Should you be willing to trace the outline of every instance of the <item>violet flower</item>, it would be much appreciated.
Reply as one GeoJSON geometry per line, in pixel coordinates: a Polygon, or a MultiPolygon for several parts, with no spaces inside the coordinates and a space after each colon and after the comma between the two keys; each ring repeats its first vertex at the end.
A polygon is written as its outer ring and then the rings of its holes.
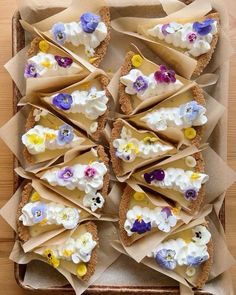
{"type": "Polygon", "coordinates": [[[138,76],[136,80],[133,84],[133,88],[138,92],[145,91],[148,87],[148,81],[143,77],[142,76],[138,76]]]}
{"type": "Polygon", "coordinates": [[[96,175],[97,171],[95,168],[88,166],[87,166],[84,171],[84,175],[88,178],[92,178],[96,175]]]}
{"type": "Polygon", "coordinates": [[[39,74],[37,73],[36,66],[32,63],[28,63],[25,68],[24,75],[25,78],[35,78],[39,77],[39,74]]]}
{"type": "Polygon", "coordinates": [[[73,129],[70,125],[65,124],[63,125],[59,128],[59,130],[57,140],[58,144],[60,145],[64,145],[69,143],[73,140],[74,136],[73,129]]]}
{"type": "Polygon", "coordinates": [[[89,12],[82,14],[80,18],[80,19],[83,31],[87,33],[93,33],[96,29],[100,21],[100,16],[89,12]]]}
{"type": "Polygon", "coordinates": [[[34,223],[38,223],[42,221],[45,217],[46,219],[46,205],[42,203],[39,203],[39,204],[32,208],[31,211],[31,212],[33,216],[33,221],[34,223]]]}
{"type": "Polygon", "coordinates": [[[66,68],[70,67],[73,62],[73,60],[72,59],[68,57],[54,56],[55,59],[60,67],[66,68]]]}
{"type": "Polygon", "coordinates": [[[174,83],[176,82],[175,71],[173,70],[169,70],[163,65],[161,65],[160,68],[160,70],[155,72],[154,75],[154,77],[157,83],[174,83]]]}
{"type": "Polygon", "coordinates": [[[68,110],[70,109],[73,102],[72,96],[70,94],[62,93],[57,94],[59,95],[54,96],[52,101],[53,105],[60,109],[64,110],[68,110]]]}
{"type": "Polygon", "coordinates": [[[165,176],[165,174],[164,170],[160,169],[157,169],[149,173],[145,173],[144,176],[145,181],[150,184],[151,182],[155,180],[160,181],[164,180],[165,176]]]}
{"type": "Polygon", "coordinates": [[[58,171],[58,176],[59,178],[65,180],[63,181],[68,181],[73,177],[74,173],[74,172],[73,168],[69,167],[66,167],[58,171]]]}
{"type": "Polygon", "coordinates": [[[194,200],[197,198],[197,192],[193,189],[189,189],[187,190],[186,190],[184,195],[185,199],[189,201],[194,200]]]}
{"type": "Polygon", "coordinates": [[[174,250],[166,249],[162,249],[157,252],[155,259],[158,265],[159,264],[162,267],[171,270],[175,269],[176,265],[175,257],[176,253],[174,250]]]}
{"type": "Polygon", "coordinates": [[[187,258],[187,264],[190,266],[197,266],[206,261],[207,259],[208,261],[209,256],[207,255],[202,256],[198,256],[194,257],[195,256],[188,255],[187,258]]]}
{"type": "Polygon", "coordinates": [[[140,220],[136,219],[131,229],[131,232],[134,232],[140,234],[144,234],[146,232],[151,230],[151,222],[147,222],[147,224],[144,220],[140,220]]]}
{"type": "Polygon", "coordinates": [[[161,30],[163,35],[165,36],[169,34],[170,33],[166,30],[171,26],[168,24],[164,24],[163,26],[162,24],[161,30]]]}
{"type": "Polygon", "coordinates": [[[53,25],[52,30],[53,37],[56,42],[62,45],[63,44],[64,44],[66,40],[65,27],[63,23],[57,23],[53,25]]]}
{"type": "Polygon", "coordinates": [[[194,121],[199,115],[201,108],[201,107],[196,101],[192,101],[188,103],[181,106],[180,109],[180,115],[190,121],[194,121]]]}
{"type": "Polygon", "coordinates": [[[202,22],[194,22],[193,25],[193,30],[199,34],[199,35],[204,36],[211,32],[212,28],[212,24],[214,23],[214,19],[208,18],[210,19],[207,19],[202,22]]]}

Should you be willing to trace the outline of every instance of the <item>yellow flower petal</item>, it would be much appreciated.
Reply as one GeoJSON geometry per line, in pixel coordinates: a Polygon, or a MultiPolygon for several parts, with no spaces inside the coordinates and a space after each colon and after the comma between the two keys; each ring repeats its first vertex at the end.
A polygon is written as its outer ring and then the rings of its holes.
{"type": "Polygon", "coordinates": [[[47,68],[50,68],[52,65],[49,59],[45,59],[45,60],[41,62],[41,65],[47,68]]]}
{"type": "Polygon", "coordinates": [[[46,139],[51,140],[51,139],[55,139],[56,137],[56,135],[54,134],[47,133],[45,134],[46,138],[46,139]]]}
{"type": "Polygon", "coordinates": [[[63,254],[64,256],[69,257],[73,254],[73,251],[72,250],[64,249],[63,254]]]}
{"type": "Polygon", "coordinates": [[[90,58],[89,61],[91,64],[95,62],[99,57],[92,57],[94,58],[90,58]]]}
{"type": "Polygon", "coordinates": [[[138,67],[140,67],[143,61],[143,58],[138,54],[137,54],[133,56],[131,60],[133,66],[137,68],[138,67]]]}
{"type": "Polygon", "coordinates": [[[32,202],[36,202],[40,200],[40,194],[39,196],[38,192],[34,192],[31,197],[30,199],[32,202]]]}
{"type": "Polygon", "coordinates": [[[77,276],[79,277],[83,277],[87,272],[87,267],[85,263],[79,263],[77,267],[77,271],[75,272],[77,272],[77,276]]]}
{"type": "Polygon", "coordinates": [[[200,178],[200,174],[198,173],[192,173],[191,178],[191,180],[196,180],[200,178]]]}
{"type": "Polygon", "coordinates": [[[148,137],[148,136],[144,138],[143,141],[145,144],[149,144],[154,143],[157,141],[158,141],[158,139],[154,137],[148,137]]]}
{"type": "Polygon", "coordinates": [[[45,40],[43,40],[39,42],[39,49],[43,52],[45,53],[48,52],[48,51],[50,47],[49,43],[45,40]]]}
{"type": "Polygon", "coordinates": [[[196,130],[194,128],[190,127],[191,128],[187,128],[184,130],[184,134],[187,139],[191,139],[190,140],[195,138],[196,136],[196,130]]]}
{"type": "Polygon", "coordinates": [[[45,225],[47,223],[48,219],[46,218],[45,218],[38,224],[43,225],[45,225]]]}
{"type": "Polygon", "coordinates": [[[140,201],[144,200],[145,196],[145,194],[141,192],[135,192],[133,196],[133,197],[136,201],[140,201]]]}
{"type": "Polygon", "coordinates": [[[47,258],[48,263],[52,265],[53,267],[57,268],[60,264],[60,260],[58,259],[57,258],[54,253],[51,249],[47,249],[43,252],[43,256],[47,258]]]}
{"type": "Polygon", "coordinates": [[[27,136],[28,139],[30,143],[31,143],[35,145],[39,145],[43,143],[43,138],[35,134],[31,134],[27,136]]]}

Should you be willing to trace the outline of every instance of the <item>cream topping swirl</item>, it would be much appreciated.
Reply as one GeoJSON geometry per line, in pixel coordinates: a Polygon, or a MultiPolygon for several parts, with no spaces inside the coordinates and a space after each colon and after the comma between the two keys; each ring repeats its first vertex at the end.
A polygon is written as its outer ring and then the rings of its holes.
{"type": "Polygon", "coordinates": [[[193,23],[179,24],[181,23],[172,22],[167,25],[163,32],[163,25],[159,24],[148,30],[147,31],[148,35],[155,37],[168,43],[174,45],[172,46],[178,47],[183,49],[187,49],[186,53],[195,57],[197,57],[203,54],[208,52],[211,48],[211,44],[213,37],[217,32],[217,21],[214,21],[211,25],[212,29],[209,33],[205,35],[201,35],[193,32],[193,23]]]}
{"type": "Polygon", "coordinates": [[[51,203],[33,202],[28,202],[22,209],[22,215],[18,218],[22,222],[24,226],[32,226],[38,223],[40,223],[42,226],[55,224],[56,225],[62,225],[66,229],[72,229],[76,227],[80,218],[79,211],[78,209],[74,208],[67,207],[61,204],[50,202],[51,203]],[[40,215],[44,219],[39,218],[40,215]]]}
{"type": "Polygon", "coordinates": [[[83,191],[87,194],[92,192],[96,192],[103,187],[103,181],[104,177],[107,172],[107,169],[105,163],[95,161],[88,165],[76,164],[70,167],[54,168],[50,169],[43,174],[41,178],[46,181],[53,186],[59,186],[64,187],[70,190],[74,190],[76,188],[83,191]]]}
{"type": "Polygon", "coordinates": [[[116,155],[121,159],[126,162],[132,162],[138,157],[146,159],[147,158],[153,158],[159,155],[165,154],[168,151],[172,150],[173,148],[172,146],[165,144],[164,144],[157,139],[159,138],[153,137],[147,137],[140,141],[135,138],[132,137],[132,131],[127,129],[126,127],[122,127],[121,133],[120,134],[120,138],[115,139],[113,142],[113,147],[116,148],[116,155]]]}
{"type": "Polygon", "coordinates": [[[26,132],[22,137],[22,142],[25,146],[30,154],[34,155],[42,153],[48,150],[63,149],[67,149],[72,148],[82,143],[84,140],[83,138],[79,137],[75,134],[73,134],[73,139],[68,143],[64,142],[64,143],[58,140],[59,134],[59,130],[57,130],[45,127],[41,125],[35,125],[35,126],[26,132]]]}
{"type": "Polygon", "coordinates": [[[152,73],[148,76],[144,75],[140,70],[136,69],[132,69],[127,75],[120,77],[120,82],[126,86],[124,91],[128,94],[133,95],[137,95],[138,98],[143,101],[144,100],[160,95],[167,92],[168,91],[173,91],[178,89],[182,87],[182,82],[177,79],[176,80],[175,82],[165,83],[157,83],[157,82],[154,76],[154,73],[152,73]],[[138,91],[134,86],[134,84],[138,77],[142,76],[146,81],[147,85],[148,85],[146,89],[142,91],[138,91]]]}
{"type": "Polygon", "coordinates": [[[143,121],[148,125],[148,127],[155,131],[161,131],[165,130],[169,127],[174,127],[182,130],[183,129],[193,126],[201,126],[207,123],[206,108],[194,101],[175,107],[169,107],[165,108],[163,107],[159,109],[146,114],[145,116],[140,119],[143,121]],[[191,106],[192,103],[197,108],[196,112],[191,106]]]}
{"type": "Polygon", "coordinates": [[[163,189],[172,189],[179,192],[184,193],[189,190],[193,189],[198,193],[201,188],[202,184],[206,183],[209,179],[209,175],[202,173],[196,173],[190,170],[186,170],[179,168],[172,168],[172,167],[164,170],[164,178],[161,182],[155,179],[150,183],[153,185],[159,187],[163,189]]]}

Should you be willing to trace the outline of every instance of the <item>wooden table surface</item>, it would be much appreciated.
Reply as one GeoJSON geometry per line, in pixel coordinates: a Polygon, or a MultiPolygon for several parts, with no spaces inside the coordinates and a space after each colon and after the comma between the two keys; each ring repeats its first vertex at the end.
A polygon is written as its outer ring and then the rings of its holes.
{"type": "MultiPolygon", "coordinates": [[[[14,0],[0,0],[0,65],[0,126],[10,119],[12,115],[12,82],[10,77],[3,66],[11,57],[11,19],[13,14],[17,7],[14,0]]],[[[31,294],[23,290],[16,284],[13,273],[13,264],[8,258],[10,252],[13,244],[13,233],[10,227],[0,218],[0,294],[9,295],[14,295],[31,294]]],[[[228,162],[231,167],[236,170],[236,96],[236,54],[231,58],[230,77],[229,100],[228,140],[228,162]]],[[[13,159],[12,155],[4,143],[0,142],[0,189],[1,193],[0,204],[1,208],[11,196],[12,192],[13,170],[12,172],[13,163],[13,159]]],[[[228,245],[233,255],[236,257],[236,184],[228,190],[226,197],[226,232],[228,245]]],[[[234,48],[236,48],[236,4],[235,0],[225,0],[230,12],[230,24],[231,28],[230,35],[234,48]]],[[[236,265],[231,271],[233,278],[235,290],[236,290],[236,265]]]]}

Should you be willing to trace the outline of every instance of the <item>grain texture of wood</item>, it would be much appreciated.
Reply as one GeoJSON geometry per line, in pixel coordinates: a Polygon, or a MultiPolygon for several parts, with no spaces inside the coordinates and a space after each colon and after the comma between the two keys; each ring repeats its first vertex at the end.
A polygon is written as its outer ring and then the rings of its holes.
{"type": "MultiPolygon", "coordinates": [[[[17,7],[15,0],[0,0],[0,45],[1,43],[0,55],[0,126],[10,119],[13,113],[12,106],[12,82],[10,77],[3,66],[11,57],[11,19],[17,7]]],[[[21,289],[15,282],[13,270],[13,263],[8,259],[13,243],[13,233],[9,226],[0,218],[0,289],[2,293],[4,289],[4,295],[16,295],[31,294],[33,293],[21,289]]],[[[228,132],[228,164],[236,171],[236,104],[235,100],[236,94],[236,54],[231,58],[230,69],[229,105],[228,132]]],[[[13,165],[13,158],[11,153],[1,141],[0,146],[0,189],[1,193],[0,204],[0,208],[9,199],[12,194],[12,189],[13,173],[12,169],[13,165]]],[[[228,245],[233,255],[236,257],[236,220],[235,216],[236,208],[236,183],[228,191],[226,195],[226,229],[228,245]]],[[[236,4],[235,0],[225,0],[230,12],[230,36],[234,47],[236,50],[236,4]]],[[[236,265],[231,270],[235,289],[236,291],[236,265]]],[[[48,291],[46,295],[51,295],[48,291]]]]}

